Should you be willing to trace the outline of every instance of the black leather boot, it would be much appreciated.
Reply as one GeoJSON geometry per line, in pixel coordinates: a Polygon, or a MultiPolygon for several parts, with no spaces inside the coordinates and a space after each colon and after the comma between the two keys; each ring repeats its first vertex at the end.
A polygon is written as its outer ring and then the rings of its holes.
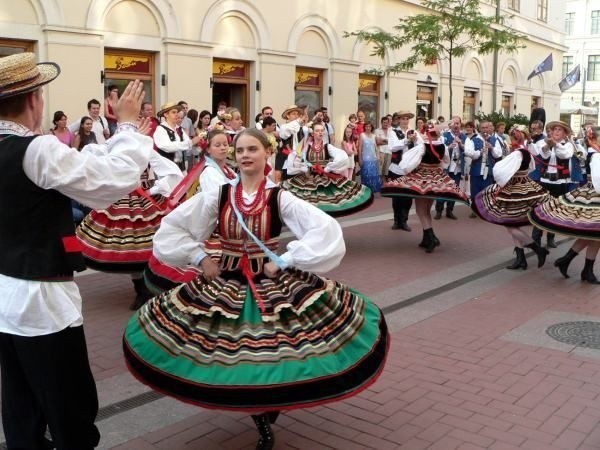
{"type": "Polygon", "coordinates": [[[567,271],[571,261],[579,254],[572,249],[569,249],[567,253],[563,256],[554,261],[554,267],[558,267],[561,273],[565,278],[569,278],[567,271]]]}
{"type": "Polygon", "coordinates": [[[454,214],[452,209],[447,209],[446,213],[446,217],[453,220],[457,220],[457,218],[454,214]]]}
{"type": "Polygon", "coordinates": [[[508,266],[506,266],[506,269],[513,270],[521,269],[526,270],[527,268],[527,263],[524,252],[524,249],[519,247],[515,247],[514,252],[516,253],[516,257],[512,264],[508,266]]]}
{"type": "Polygon", "coordinates": [[[438,238],[435,234],[433,229],[431,229],[431,237],[434,243],[435,247],[440,246],[441,244],[440,240],[438,238]]]}
{"type": "Polygon", "coordinates": [[[433,231],[432,227],[428,229],[423,231],[426,233],[426,242],[425,249],[426,253],[432,253],[435,247],[436,247],[434,239],[433,231]]]}
{"type": "Polygon", "coordinates": [[[428,234],[424,229],[423,232],[423,236],[422,240],[418,245],[419,247],[424,248],[427,246],[428,234]]]}
{"type": "Polygon", "coordinates": [[[600,281],[598,280],[593,272],[593,268],[595,261],[596,260],[588,259],[586,257],[584,268],[582,272],[581,273],[581,280],[587,282],[591,284],[600,284],[600,281]]]}
{"type": "Polygon", "coordinates": [[[555,235],[552,233],[547,233],[547,243],[546,247],[549,248],[557,248],[557,245],[555,241],[555,235]]]}
{"type": "Polygon", "coordinates": [[[542,247],[535,241],[533,241],[533,242],[525,246],[531,249],[536,253],[538,260],[538,268],[541,268],[545,263],[546,258],[549,253],[550,252],[546,249],[542,247]]]}
{"type": "Polygon", "coordinates": [[[434,215],[434,220],[440,220],[442,217],[442,212],[444,211],[440,210],[436,210],[435,217],[434,215]]]}
{"type": "Polygon", "coordinates": [[[253,415],[251,416],[255,423],[260,436],[256,446],[256,450],[272,450],[275,442],[275,438],[270,424],[269,413],[265,413],[258,415],[253,415]]]}

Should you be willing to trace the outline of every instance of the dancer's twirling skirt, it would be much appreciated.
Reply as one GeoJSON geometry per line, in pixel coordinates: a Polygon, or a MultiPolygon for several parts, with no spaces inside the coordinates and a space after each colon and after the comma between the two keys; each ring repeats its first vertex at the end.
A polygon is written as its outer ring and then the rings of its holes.
{"type": "Polygon", "coordinates": [[[239,272],[225,272],[210,283],[201,277],[150,300],[129,321],[124,336],[124,354],[129,368],[136,377],[153,388],[184,401],[207,407],[251,412],[309,407],[355,395],[373,383],[382,372],[389,344],[389,337],[384,317],[376,305],[360,294],[339,283],[305,272],[285,269],[275,279],[257,278],[253,290],[239,272]]]}
{"type": "Polygon", "coordinates": [[[450,178],[438,164],[420,164],[415,170],[408,174],[386,182],[383,186],[381,192],[383,197],[397,197],[426,198],[440,200],[446,200],[462,202],[468,204],[469,202],[467,194],[450,178]]]}
{"type": "Polygon", "coordinates": [[[83,253],[87,266],[94,269],[108,272],[131,273],[142,272],[150,259],[152,252],[152,240],[166,211],[162,209],[165,199],[160,196],[153,197],[155,203],[134,192],[104,210],[95,210],[88,214],[76,230],[76,234],[83,246],[83,253]]]}
{"type": "Polygon", "coordinates": [[[471,205],[473,211],[484,220],[491,223],[504,226],[515,227],[530,225],[527,213],[540,203],[546,200],[549,196],[547,190],[530,178],[526,170],[517,172],[504,187],[494,184],[489,186],[476,195],[471,205]]]}
{"type": "MultiPolygon", "coordinates": [[[[203,271],[198,267],[191,265],[185,268],[176,267],[165,263],[161,261],[152,254],[149,261],[144,271],[144,277],[145,283],[148,288],[153,294],[158,295],[174,288],[181,284],[189,282],[200,276],[203,271]]],[[[220,241],[216,235],[214,235],[205,242],[205,251],[210,258],[219,266],[222,253],[222,249],[220,241]]]]}
{"type": "Polygon", "coordinates": [[[287,190],[297,197],[309,202],[328,214],[335,217],[347,215],[363,210],[372,204],[373,200],[373,193],[369,188],[344,177],[331,174],[331,176],[310,173],[295,176],[282,182],[282,188],[287,190]]]}
{"type": "Polygon", "coordinates": [[[552,197],[540,204],[529,213],[529,219],[535,226],[548,231],[584,239],[600,240],[600,194],[596,192],[589,179],[587,184],[556,198],[552,197]]]}

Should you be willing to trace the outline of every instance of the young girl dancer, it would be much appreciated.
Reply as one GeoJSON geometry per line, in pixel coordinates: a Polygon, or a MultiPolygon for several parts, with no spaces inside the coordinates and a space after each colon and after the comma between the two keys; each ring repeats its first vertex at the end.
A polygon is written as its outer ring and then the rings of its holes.
{"type": "Polygon", "coordinates": [[[555,261],[554,265],[558,268],[565,278],[569,277],[567,272],[570,263],[583,249],[587,248],[584,268],[581,274],[581,280],[594,284],[600,284],[593,271],[595,260],[600,248],[600,144],[598,140],[600,132],[600,127],[593,127],[586,131],[585,144],[587,148],[586,169],[588,176],[587,184],[557,198],[552,198],[537,207],[530,213],[529,217],[532,223],[541,229],[552,231],[578,238],[565,255],[555,261]]]}
{"type": "Polygon", "coordinates": [[[345,252],[342,230],[335,220],[313,206],[282,190],[264,176],[269,141],[260,130],[248,129],[239,134],[234,144],[240,176],[220,189],[201,193],[188,200],[165,218],[154,240],[154,252],[163,260],[175,265],[197,264],[202,268],[203,276],[149,301],[130,321],[124,334],[124,352],[129,368],[138,379],[154,388],[187,402],[210,408],[250,412],[260,433],[257,449],[273,449],[275,439],[271,427],[279,411],[314,406],[354,395],[372,384],[382,372],[388,347],[388,333],[383,315],[375,304],[346,286],[306,271],[325,272],[338,265],[345,252]],[[224,254],[219,265],[205,256],[204,243],[216,226],[219,232],[224,254]],[[285,224],[296,237],[281,256],[276,254],[281,228],[285,224]]]}
{"type": "Polygon", "coordinates": [[[522,125],[514,125],[509,132],[511,139],[511,153],[503,159],[495,164],[493,170],[493,176],[496,183],[480,191],[473,200],[472,207],[473,211],[483,219],[491,223],[504,226],[511,236],[515,245],[514,250],[516,257],[515,261],[505,268],[513,270],[527,268],[524,247],[532,248],[538,257],[538,267],[543,267],[548,251],[531,238],[521,227],[530,225],[527,214],[531,209],[548,197],[548,192],[539,184],[529,178],[528,173],[532,168],[532,156],[528,148],[528,129],[522,125]]]}

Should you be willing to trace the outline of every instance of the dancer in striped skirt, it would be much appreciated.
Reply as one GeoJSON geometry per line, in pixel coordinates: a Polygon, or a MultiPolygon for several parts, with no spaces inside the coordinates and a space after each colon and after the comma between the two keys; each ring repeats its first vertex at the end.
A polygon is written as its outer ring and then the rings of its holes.
{"type": "MultiPolygon", "coordinates": [[[[230,142],[225,132],[221,130],[212,130],[200,144],[203,149],[202,159],[197,169],[199,175],[188,192],[190,198],[197,193],[218,189],[229,180],[235,178],[236,174],[227,164],[227,160],[230,142]]],[[[198,267],[192,265],[182,268],[170,265],[159,260],[153,253],[144,272],[144,278],[146,285],[151,292],[156,295],[171,289],[180,284],[189,282],[199,276],[201,272],[198,267]]],[[[213,235],[204,243],[207,254],[217,262],[220,260],[221,248],[218,236],[213,235]]]]}
{"type": "Polygon", "coordinates": [[[516,260],[506,268],[511,270],[527,268],[524,247],[531,248],[538,255],[538,267],[543,267],[548,251],[531,238],[521,227],[529,225],[527,214],[534,206],[548,198],[548,192],[541,186],[529,178],[528,174],[532,160],[532,156],[528,149],[527,142],[529,137],[527,128],[522,125],[514,125],[510,131],[512,151],[509,155],[494,165],[493,173],[496,183],[486,188],[476,195],[472,202],[472,210],[483,219],[491,223],[504,226],[512,237],[515,245],[516,260]]]}
{"type": "Polygon", "coordinates": [[[344,285],[306,271],[327,272],[338,265],[345,252],[342,230],[336,221],[321,211],[280,188],[264,176],[269,141],[260,130],[248,129],[238,135],[235,147],[240,176],[217,191],[202,192],[184,203],[164,219],[154,241],[156,255],[171,264],[182,266],[192,263],[201,266],[204,275],[147,302],[128,323],[124,337],[124,353],[129,368],[138,379],[156,389],[184,401],[211,408],[251,412],[260,434],[257,449],[273,449],[274,437],[271,427],[279,411],[314,406],[354,395],[372,384],[382,372],[389,342],[385,319],[377,306],[359,293],[344,285]],[[204,242],[216,227],[219,231],[224,255],[219,265],[205,255],[204,242]],[[281,228],[285,223],[296,237],[281,256],[276,254],[281,228]]]}
{"type": "MultiPolygon", "coordinates": [[[[468,204],[468,197],[448,175],[443,168],[448,166],[449,158],[444,141],[435,125],[430,122],[425,133],[425,141],[416,135],[414,129],[408,132],[406,137],[415,144],[411,149],[405,151],[399,164],[399,169],[406,174],[394,179],[389,179],[382,188],[382,197],[406,197],[415,198],[415,204],[416,212],[423,229],[423,238],[419,246],[425,249],[426,253],[431,253],[440,243],[432,228],[431,208],[434,200],[460,201],[468,204]]],[[[397,146],[396,141],[391,142],[391,148],[397,146]]]]}
{"type": "Polygon", "coordinates": [[[594,263],[600,247],[600,144],[598,140],[600,133],[600,126],[587,129],[585,142],[587,147],[586,170],[588,177],[587,184],[556,198],[552,198],[535,208],[529,215],[531,222],[539,228],[577,238],[572,246],[565,255],[555,261],[554,265],[558,268],[565,278],[569,277],[567,272],[571,261],[582,251],[587,248],[584,268],[581,274],[581,280],[593,284],[600,284],[593,271],[594,263]]]}
{"type": "Polygon", "coordinates": [[[348,158],[345,151],[323,141],[325,130],[323,123],[318,123],[313,125],[313,135],[303,141],[303,145],[297,151],[293,151],[289,154],[287,162],[287,175],[292,177],[283,181],[282,188],[292,193],[297,197],[310,203],[330,215],[335,217],[352,214],[366,208],[373,203],[373,194],[370,189],[345,177],[348,165],[348,158]]]}
{"type": "Polygon", "coordinates": [[[159,179],[147,190],[140,188],[107,208],[90,212],[76,229],[76,235],[83,248],[82,252],[87,266],[98,271],[130,274],[136,294],[134,302],[130,305],[130,309],[136,309],[152,296],[144,284],[143,273],[152,253],[152,239],[162,219],[170,210],[167,204],[167,198],[175,186],[183,179],[183,175],[175,163],[153,151],[150,162],[150,167],[159,179]]]}

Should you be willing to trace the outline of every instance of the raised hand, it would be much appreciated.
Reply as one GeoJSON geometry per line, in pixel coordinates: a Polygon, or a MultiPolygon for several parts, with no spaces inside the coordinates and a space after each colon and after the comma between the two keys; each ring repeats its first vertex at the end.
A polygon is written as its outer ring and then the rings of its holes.
{"type": "Polygon", "coordinates": [[[137,121],[138,131],[139,133],[148,136],[151,130],[151,119],[148,117],[143,117],[145,118],[141,118],[137,121]]]}
{"type": "Polygon", "coordinates": [[[118,122],[129,122],[136,123],[139,116],[139,112],[145,95],[143,83],[139,80],[134,80],[136,81],[130,82],[119,99],[116,106],[116,114],[118,122]]]}

